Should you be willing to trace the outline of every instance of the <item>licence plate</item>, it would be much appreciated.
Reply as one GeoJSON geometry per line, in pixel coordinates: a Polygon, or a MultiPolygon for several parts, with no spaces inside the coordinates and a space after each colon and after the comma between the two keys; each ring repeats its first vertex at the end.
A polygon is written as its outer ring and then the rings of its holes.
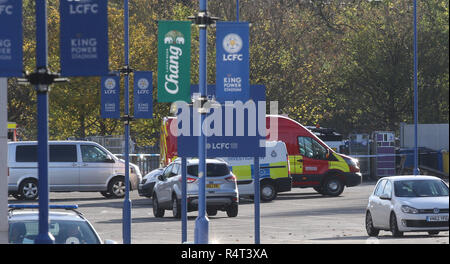
{"type": "Polygon", "coordinates": [[[206,184],[206,188],[215,189],[220,188],[220,184],[206,184]]]}
{"type": "Polygon", "coordinates": [[[427,222],[435,222],[448,221],[448,216],[427,216],[426,219],[427,222]]]}

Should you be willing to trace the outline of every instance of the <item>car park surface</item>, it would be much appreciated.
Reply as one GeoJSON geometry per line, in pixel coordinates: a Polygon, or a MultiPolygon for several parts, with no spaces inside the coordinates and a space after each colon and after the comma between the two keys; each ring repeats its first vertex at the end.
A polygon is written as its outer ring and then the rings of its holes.
{"type": "MultiPolygon", "coordinates": [[[[397,238],[392,236],[389,231],[381,231],[378,237],[374,238],[367,235],[364,224],[368,199],[374,188],[376,182],[365,182],[360,185],[349,189],[338,197],[323,196],[311,189],[294,189],[290,192],[280,193],[277,199],[271,202],[261,204],[261,243],[268,244],[373,244],[449,244],[449,231],[442,232],[435,236],[430,236],[426,233],[405,233],[404,237],[397,238]]],[[[123,200],[106,200],[94,193],[74,193],[50,193],[51,204],[79,204],[79,209],[89,220],[101,237],[111,239],[122,243],[122,216],[123,200]]],[[[140,197],[137,192],[132,192],[130,196],[132,203],[132,209],[131,244],[181,244],[181,221],[172,217],[160,218],[153,218],[151,199],[140,197]]],[[[254,203],[250,200],[241,200],[239,206],[239,216],[234,218],[228,218],[225,213],[210,217],[209,234],[210,243],[254,244],[254,203]]],[[[188,217],[188,242],[194,242],[194,229],[197,212],[189,212],[188,217]]],[[[9,203],[21,203],[10,196],[9,203]]]]}

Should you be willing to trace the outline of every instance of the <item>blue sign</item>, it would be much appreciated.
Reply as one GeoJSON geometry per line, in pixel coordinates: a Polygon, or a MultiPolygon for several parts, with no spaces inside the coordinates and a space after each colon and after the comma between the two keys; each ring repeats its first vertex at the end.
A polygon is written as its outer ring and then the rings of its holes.
{"type": "Polygon", "coordinates": [[[153,118],[153,99],[152,72],[136,71],[138,72],[134,72],[134,118],[144,118],[149,119],[153,118]]]}
{"type": "Polygon", "coordinates": [[[234,101],[238,100],[243,101],[247,101],[250,97],[249,64],[249,24],[246,22],[216,22],[216,29],[216,98],[220,101],[234,101]]]}
{"type": "MultiPolygon", "coordinates": [[[[265,120],[266,109],[265,86],[261,85],[251,85],[251,95],[254,99],[244,103],[240,102],[230,102],[227,104],[219,104],[212,107],[210,112],[205,119],[203,130],[207,137],[206,150],[207,157],[211,158],[216,157],[253,157],[257,156],[261,157],[265,157],[265,131],[266,125],[265,120]]],[[[178,156],[183,157],[198,157],[198,140],[200,133],[198,130],[198,123],[199,117],[192,107],[186,108],[180,108],[177,117],[178,125],[177,130],[178,136],[177,140],[178,152],[178,156]],[[188,109],[189,113],[183,112],[188,109]]],[[[196,86],[190,87],[195,93],[196,86]]],[[[208,87],[208,95],[211,95],[210,90],[208,87]]]]}
{"type": "Polygon", "coordinates": [[[101,116],[103,118],[114,118],[116,119],[120,118],[120,76],[109,76],[107,77],[101,77],[101,116]]]}
{"type": "Polygon", "coordinates": [[[22,0],[1,0],[0,3],[0,77],[17,77],[22,76],[23,66],[23,45],[22,10],[22,0]]]}
{"type": "Polygon", "coordinates": [[[109,71],[108,52],[108,27],[107,0],[84,0],[80,1],[68,0],[60,0],[60,15],[61,19],[60,26],[60,52],[61,76],[103,76],[108,75],[109,71]]]}

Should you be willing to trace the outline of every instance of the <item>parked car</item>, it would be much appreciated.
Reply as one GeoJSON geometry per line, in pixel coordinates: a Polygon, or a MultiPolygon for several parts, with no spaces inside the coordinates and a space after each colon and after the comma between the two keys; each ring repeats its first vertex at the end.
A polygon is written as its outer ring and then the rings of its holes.
{"type": "Polygon", "coordinates": [[[392,232],[393,236],[397,237],[402,236],[404,232],[427,232],[431,235],[437,234],[441,231],[449,231],[449,188],[447,184],[439,178],[430,176],[392,176],[380,179],[370,197],[366,212],[366,229],[369,236],[377,236],[380,230],[387,230],[392,232]]]}
{"type": "MultiPolygon", "coordinates": [[[[49,153],[48,174],[50,191],[59,192],[70,192],[74,191],[87,192],[93,192],[97,191],[107,198],[122,198],[125,194],[125,162],[119,159],[106,149],[100,145],[94,142],[82,141],[49,141],[49,153]]],[[[18,199],[33,200],[38,197],[38,174],[37,151],[37,142],[24,142],[8,142],[8,166],[9,170],[8,185],[8,193],[18,199]]],[[[142,177],[138,166],[130,163],[130,190],[136,190],[142,177]]]]}
{"type": "MultiPolygon", "coordinates": [[[[49,231],[55,240],[55,244],[116,244],[116,242],[111,240],[102,241],[99,235],[90,223],[80,212],[76,211],[77,206],[50,206],[50,209],[68,209],[73,211],[65,212],[59,212],[55,210],[51,210],[49,213],[49,231]]],[[[9,231],[8,242],[11,244],[33,244],[38,234],[39,218],[39,212],[36,210],[25,210],[28,209],[37,209],[39,205],[26,205],[20,204],[18,205],[9,205],[9,217],[8,215],[9,231]]]]}
{"type": "MultiPolygon", "coordinates": [[[[236,178],[230,170],[228,164],[224,161],[216,159],[206,159],[206,168],[207,172],[206,183],[206,209],[209,216],[216,215],[218,210],[225,211],[229,217],[236,217],[238,214],[238,203],[239,199],[236,178]]],[[[181,160],[177,159],[167,166],[162,175],[158,176],[159,181],[155,185],[152,197],[153,203],[153,212],[155,217],[163,217],[166,210],[172,210],[174,218],[181,218],[181,160]]],[[[198,192],[199,188],[198,165],[199,159],[191,159],[187,161],[187,212],[198,210],[198,192]]]]}
{"type": "Polygon", "coordinates": [[[164,169],[165,168],[158,168],[154,170],[153,170],[144,176],[138,187],[138,191],[140,196],[142,196],[151,198],[151,197],[153,193],[153,189],[155,184],[158,180],[158,176],[159,176],[163,173],[164,169]]]}

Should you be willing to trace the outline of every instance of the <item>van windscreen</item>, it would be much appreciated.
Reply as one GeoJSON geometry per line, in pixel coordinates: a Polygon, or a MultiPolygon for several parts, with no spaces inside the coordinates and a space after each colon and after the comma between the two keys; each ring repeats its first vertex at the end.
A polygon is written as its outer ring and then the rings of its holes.
{"type": "MultiPolygon", "coordinates": [[[[207,165],[207,177],[219,177],[229,175],[227,174],[231,174],[227,165],[223,163],[210,163],[208,164],[207,165]]],[[[187,173],[190,175],[199,177],[198,176],[198,165],[191,165],[187,167],[187,173]]]]}

